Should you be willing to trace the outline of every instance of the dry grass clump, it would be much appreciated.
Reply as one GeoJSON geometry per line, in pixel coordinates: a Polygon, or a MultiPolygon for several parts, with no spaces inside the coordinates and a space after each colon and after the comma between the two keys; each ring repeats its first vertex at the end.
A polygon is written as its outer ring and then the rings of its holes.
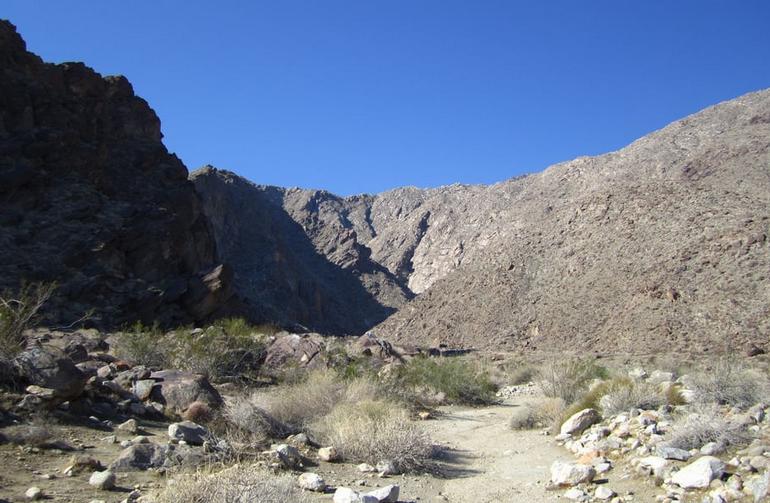
{"type": "Polygon", "coordinates": [[[559,398],[548,398],[533,404],[526,404],[516,409],[509,421],[509,428],[516,430],[523,430],[539,428],[548,428],[554,430],[558,430],[564,417],[565,409],[565,403],[559,398]]]}
{"type": "Polygon", "coordinates": [[[393,402],[369,399],[354,403],[343,403],[334,408],[332,412],[317,422],[312,429],[316,437],[330,445],[334,445],[346,460],[374,464],[386,460],[391,461],[401,472],[425,470],[429,468],[434,449],[431,439],[420,426],[409,419],[408,413],[393,402]]]}
{"type": "Polygon", "coordinates": [[[40,311],[56,289],[56,284],[35,283],[23,285],[18,292],[3,291],[0,295],[0,375],[0,380],[10,379],[10,361],[26,348],[27,340],[24,331],[33,326],[38,319],[40,311]]]}
{"type": "Polygon", "coordinates": [[[720,413],[718,407],[713,406],[703,406],[682,417],[673,424],[670,430],[668,439],[665,445],[686,450],[699,449],[708,442],[715,442],[722,451],[730,446],[738,446],[746,444],[750,439],[749,434],[741,424],[730,420],[720,413]]]}
{"type": "Polygon", "coordinates": [[[236,465],[221,471],[212,473],[201,472],[177,477],[166,486],[156,498],[157,503],[251,503],[255,502],[266,503],[283,503],[287,502],[306,503],[310,499],[296,486],[293,476],[276,476],[256,466],[236,465]]]}
{"type": "Polygon", "coordinates": [[[599,405],[605,416],[615,415],[635,409],[653,410],[667,404],[669,399],[667,390],[656,384],[644,382],[635,382],[629,379],[616,379],[609,384],[603,395],[599,400],[599,405]]]}
{"type": "Polygon", "coordinates": [[[566,403],[571,404],[580,398],[587,390],[590,384],[595,378],[607,378],[607,370],[589,361],[577,359],[566,359],[562,360],[552,360],[545,363],[539,368],[537,374],[541,382],[541,388],[544,394],[549,397],[561,398],[566,403]]]}
{"type": "Polygon", "coordinates": [[[704,404],[712,404],[729,405],[741,407],[749,407],[767,398],[768,385],[767,380],[758,373],[747,368],[739,362],[726,358],[720,358],[712,370],[698,373],[692,376],[690,385],[693,389],[696,402],[704,404]]]}
{"type": "Polygon", "coordinates": [[[305,380],[292,384],[278,387],[270,392],[254,394],[251,399],[254,404],[266,412],[276,421],[292,429],[301,430],[319,418],[329,413],[344,397],[349,386],[333,372],[328,370],[318,370],[308,374],[305,380]]]}

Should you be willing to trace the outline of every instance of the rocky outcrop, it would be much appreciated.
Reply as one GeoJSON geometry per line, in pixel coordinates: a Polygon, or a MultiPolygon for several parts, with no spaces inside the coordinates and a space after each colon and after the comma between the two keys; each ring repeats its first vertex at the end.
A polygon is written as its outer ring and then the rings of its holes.
{"type": "Polygon", "coordinates": [[[192,173],[191,178],[203,201],[203,209],[211,224],[222,259],[232,266],[236,291],[245,301],[245,312],[254,320],[274,323],[301,331],[311,330],[323,333],[359,334],[383,320],[411,296],[400,280],[384,267],[369,259],[370,250],[360,243],[357,232],[351,221],[364,218],[366,197],[355,201],[342,199],[325,192],[258,186],[230,172],[206,167],[192,173]]]}
{"type": "Polygon", "coordinates": [[[28,51],[12,24],[0,20],[0,232],[0,289],[16,290],[22,282],[57,282],[58,288],[47,306],[49,322],[69,323],[94,308],[97,323],[114,326],[135,318],[171,324],[202,319],[217,311],[231,295],[226,270],[217,269],[214,241],[183,163],[163,146],[159,119],[145,101],[135,95],[130,83],[122,76],[103,77],[82,63],[47,64],[28,51]]]}

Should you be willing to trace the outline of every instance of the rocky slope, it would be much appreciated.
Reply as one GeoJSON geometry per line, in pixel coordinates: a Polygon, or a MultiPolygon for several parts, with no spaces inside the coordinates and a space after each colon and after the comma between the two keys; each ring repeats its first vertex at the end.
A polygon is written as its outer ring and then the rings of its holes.
{"type": "MultiPolygon", "coordinates": [[[[276,217],[263,213],[269,205],[303,242],[304,251],[282,268],[311,276],[299,263],[318,269],[304,258],[310,250],[352,277],[381,305],[401,309],[375,330],[377,334],[403,342],[440,343],[487,348],[563,348],[642,352],[676,348],[698,351],[731,349],[752,341],[765,344],[770,326],[770,256],[768,244],[770,209],[770,91],[761,91],[721,104],[674,123],[614,153],[555,165],[544,172],[488,186],[455,185],[427,190],[406,187],[374,196],[337,197],[325,192],[255,186],[227,172],[208,169],[196,181],[226,260],[238,257],[260,262],[258,269],[275,271],[261,248],[270,238],[263,232],[247,239],[237,237],[260,221],[274,226],[267,234],[280,237],[286,230],[275,232],[276,217]],[[255,216],[239,222],[240,214],[251,211],[255,216]],[[238,187],[238,197],[227,195],[238,187]]],[[[240,289],[255,277],[234,261],[240,289]]],[[[336,307],[352,318],[358,310],[344,310],[349,301],[336,307]]],[[[367,327],[377,316],[366,316],[359,328],[367,327]]],[[[272,254],[271,262],[285,260],[284,254],[272,254]]],[[[336,291],[351,292],[342,282],[336,291]]],[[[365,294],[358,286],[354,298],[365,294]]]]}
{"type": "Polygon", "coordinates": [[[230,295],[227,268],[216,267],[214,242],[184,164],[162,145],[159,119],[145,101],[135,96],[131,84],[123,77],[103,77],[81,63],[47,64],[26,50],[25,44],[11,23],[0,20],[0,289],[16,290],[22,282],[55,281],[59,286],[53,299],[47,306],[51,323],[69,323],[93,308],[101,325],[116,325],[135,318],[166,323],[188,322],[210,316],[230,295]]]}
{"type": "MultiPolygon", "coordinates": [[[[442,342],[488,348],[543,348],[629,352],[732,350],[750,342],[766,344],[770,327],[770,120],[770,89],[716,105],[649,135],[616,152],[593,158],[581,158],[552,167],[539,174],[487,187],[449,188],[433,191],[390,235],[423,235],[413,255],[409,285],[418,289],[430,288],[375,330],[378,334],[403,341],[442,342]],[[424,214],[431,214],[423,226],[414,222],[424,214]]],[[[381,248],[375,237],[373,249],[381,248]]]]}

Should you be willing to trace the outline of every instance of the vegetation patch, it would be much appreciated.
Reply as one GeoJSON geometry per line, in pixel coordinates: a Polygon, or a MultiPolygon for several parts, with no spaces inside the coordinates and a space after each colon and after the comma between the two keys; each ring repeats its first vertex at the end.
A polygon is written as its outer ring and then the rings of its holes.
{"type": "Polygon", "coordinates": [[[459,404],[480,405],[489,404],[496,401],[495,393],[497,388],[491,380],[487,372],[476,363],[464,358],[429,358],[421,357],[412,359],[406,364],[398,367],[394,372],[393,378],[397,387],[401,389],[401,392],[419,402],[433,401],[459,404]]]}

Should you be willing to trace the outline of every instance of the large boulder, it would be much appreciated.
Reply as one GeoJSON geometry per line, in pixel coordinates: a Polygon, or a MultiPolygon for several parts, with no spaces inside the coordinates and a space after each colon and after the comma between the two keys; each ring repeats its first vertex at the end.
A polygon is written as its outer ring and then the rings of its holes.
{"type": "Polygon", "coordinates": [[[76,398],[83,392],[87,377],[62,350],[48,346],[36,346],[22,352],[14,359],[14,365],[19,376],[27,383],[54,390],[55,397],[64,400],[76,398]]]}
{"type": "Polygon", "coordinates": [[[142,443],[130,446],[123,450],[115,461],[109,466],[112,471],[127,471],[146,470],[152,468],[160,468],[165,464],[168,453],[168,447],[152,443],[142,443]]]}
{"type": "Polygon", "coordinates": [[[584,483],[591,482],[596,474],[595,469],[588,465],[558,461],[551,465],[551,483],[558,487],[569,487],[584,483]]]}
{"type": "Polygon", "coordinates": [[[291,365],[309,368],[314,368],[323,364],[322,360],[323,352],[323,341],[322,336],[315,334],[291,334],[283,333],[278,335],[268,346],[266,350],[266,355],[264,364],[267,369],[279,370],[287,365],[291,365]]]}
{"type": "Polygon", "coordinates": [[[712,480],[721,477],[725,470],[725,463],[718,458],[711,456],[703,456],[673,474],[671,481],[676,484],[685,489],[691,489],[704,488],[709,486],[712,480]]]}
{"type": "Polygon", "coordinates": [[[196,402],[204,403],[212,410],[221,406],[223,401],[221,396],[204,375],[175,370],[165,370],[152,373],[150,377],[157,382],[151,390],[150,397],[152,401],[162,404],[164,408],[163,413],[170,418],[181,418],[190,405],[196,402]]]}
{"type": "Polygon", "coordinates": [[[589,427],[601,421],[601,416],[597,410],[590,408],[579,411],[569,418],[561,425],[560,433],[566,435],[578,435],[580,434],[589,427]]]}

